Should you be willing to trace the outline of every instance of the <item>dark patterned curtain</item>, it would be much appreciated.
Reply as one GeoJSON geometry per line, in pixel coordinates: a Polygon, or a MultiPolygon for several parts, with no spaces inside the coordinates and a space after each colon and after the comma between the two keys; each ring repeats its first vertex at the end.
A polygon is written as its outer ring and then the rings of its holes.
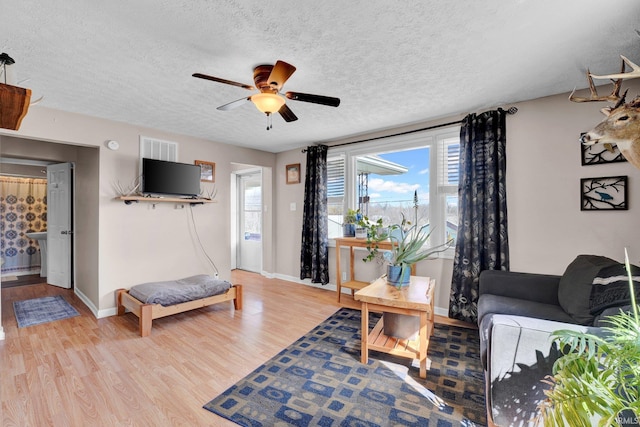
{"type": "Polygon", "coordinates": [[[307,147],[304,209],[301,250],[301,268],[300,279],[311,278],[312,283],[320,283],[325,286],[329,281],[328,258],[327,173],[327,146],[320,145],[307,147]]]}
{"type": "Polygon", "coordinates": [[[481,271],[489,269],[502,270],[509,270],[509,258],[507,226],[506,179],[506,112],[501,109],[480,114],[471,114],[463,119],[460,140],[460,167],[458,197],[459,223],[455,252],[449,311],[449,317],[473,323],[477,322],[478,278],[481,271]]]}

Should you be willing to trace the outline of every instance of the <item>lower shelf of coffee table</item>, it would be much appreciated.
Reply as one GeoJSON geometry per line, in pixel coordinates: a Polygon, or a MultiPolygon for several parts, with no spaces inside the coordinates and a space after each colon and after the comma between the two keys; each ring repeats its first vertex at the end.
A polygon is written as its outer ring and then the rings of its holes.
{"type": "MultiPolygon", "coordinates": [[[[403,339],[385,335],[384,332],[384,323],[382,317],[368,335],[368,348],[375,351],[413,359],[419,359],[419,334],[414,340],[403,339]]],[[[431,332],[428,326],[427,336],[429,336],[431,332]]]]}

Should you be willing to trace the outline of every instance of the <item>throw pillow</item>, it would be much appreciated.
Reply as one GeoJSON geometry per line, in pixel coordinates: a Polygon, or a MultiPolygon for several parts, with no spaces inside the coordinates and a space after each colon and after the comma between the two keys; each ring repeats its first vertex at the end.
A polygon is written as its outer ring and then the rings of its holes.
{"type": "Polygon", "coordinates": [[[571,262],[560,279],[558,291],[558,299],[561,306],[578,324],[589,325],[593,324],[594,316],[590,310],[590,305],[591,291],[593,280],[603,268],[618,265],[618,262],[606,257],[594,255],[579,255],[575,260],[571,262]]]}
{"type": "MultiPolygon", "coordinates": [[[[602,268],[593,281],[590,299],[590,313],[596,316],[609,307],[615,307],[630,304],[631,300],[627,271],[624,264],[616,264],[618,265],[602,268]]],[[[634,284],[636,300],[640,300],[640,268],[632,264],[630,268],[634,284]]]]}

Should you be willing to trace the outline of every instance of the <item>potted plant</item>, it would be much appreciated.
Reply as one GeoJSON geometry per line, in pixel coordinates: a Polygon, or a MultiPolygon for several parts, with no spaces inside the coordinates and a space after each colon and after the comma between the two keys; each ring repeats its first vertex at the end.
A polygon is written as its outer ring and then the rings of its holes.
{"type": "Polygon", "coordinates": [[[360,216],[359,210],[349,209],[344,216],[343,221],[343,237],[355,237],[356,225],[358,220],[358,216],[360,216]]]}
{"type": "Polygon", "coordinates": [[[552,387],[544,392],[548,398],[539,405],[544,424],[548,426],[583,425],[616,426],[638,425],[640,417],[640,321],[628,256],[625,249],[625,265],[628,277],[632,312],[624,312],[608,317],[609,326],[603,328],[606,333],[602,336],[589,333],[565,330],[555,332],[552,336],[565,352],[554,364],[553,375],[544,381],[552,387]]]}
{"type": "Polygon", "coordinates": [[[428,229],[428,225],[419,226],[415,224],[406,230],[399,225],[392,226],[389,235],[392,245],[392,249],[383,254],[383,258],[388,262],[387,273],[387,282],[399,288],[408,285],[412,265],[429,257],[435,254],[440,253],[448,249],[453,241],[452,239],[443,244],[433,247],[425,247],[431,233],[428,229]]]}

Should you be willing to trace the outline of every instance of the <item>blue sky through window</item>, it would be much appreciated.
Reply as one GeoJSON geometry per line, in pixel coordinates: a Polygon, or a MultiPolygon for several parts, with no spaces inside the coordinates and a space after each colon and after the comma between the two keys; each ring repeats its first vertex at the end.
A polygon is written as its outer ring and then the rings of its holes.
{"type": "Polygon", "coordinates": [[[418,194],[419,203],[424,204],[428,203],[429,197],[429,167],[430,163],[429,148],[421,148],[389,153],[377,154],[383,159],[403,166],[408,169],[407,173],[399,175],[383,175],[371,174],[369,177],[369,195],[372,203],[399,202],[413,203],[414,192],[417,190],[418,194]]]}

